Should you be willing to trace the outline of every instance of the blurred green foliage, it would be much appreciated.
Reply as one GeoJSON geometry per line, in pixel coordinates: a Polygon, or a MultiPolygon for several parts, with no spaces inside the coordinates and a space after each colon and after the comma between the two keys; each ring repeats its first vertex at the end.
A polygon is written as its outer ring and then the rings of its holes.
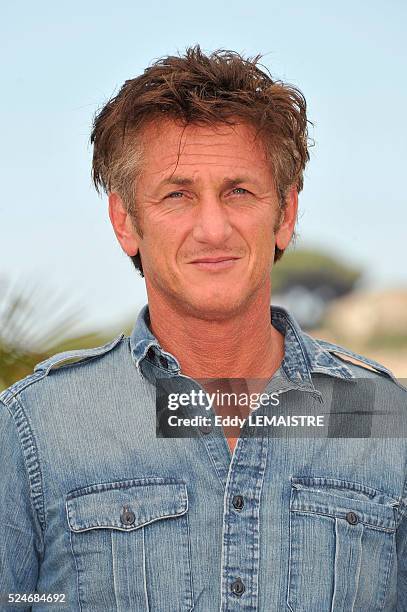
{"type": "Polygon", "coordinates": [[[79,348],[84,348],[104,344],[111,337],[102,333],[92,333],[81,335],[72,334],[75,326],[81,320],[81,310],[66,306],[66,300],[59,296],[45,297],[37,288],[33,289],[25,287],[13,287],[3,280],[0,284],[0,390],[31,373],[35,365],[49,356],[59,352],[79,348]]]}
{"type": "Polygon", "coordinates": [[[302,248],[284,253],[282,259],[275,264],[272,271],[272,287],[273,293],[281,293],[289,287],[295,284],[300,284],[312,290],[323,284],[331,285],[335,290],[335,295],[343,295],[351,291],[362,274],[361,269],[347,265],[331,255],[318,250],[302,248]]]}

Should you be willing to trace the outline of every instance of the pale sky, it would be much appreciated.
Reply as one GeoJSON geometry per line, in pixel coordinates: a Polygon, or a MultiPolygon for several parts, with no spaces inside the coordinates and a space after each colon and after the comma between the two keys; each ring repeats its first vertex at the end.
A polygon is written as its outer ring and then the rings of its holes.
{"type": "Polygon", "coordinates": [[[136,76],[158,57],[184,51],[186,46],[199,43],[204,52],[226,47],[251,57],[261,52],[272,75],[298,86],[307,98],[309,118],[316,124],[312,132],[315,142],[300,199],[299,246],[317,246],[364,269],[366,288],[407,287],[406,259],[405,111],[407,107],[405,27],[407,12],[405,1],[282,2],[263,0],[256,3],[207,1],[199,4],[184,0],[146,3],[93,1],[74,1],[67,3],[2,2],[0,34],[2,66],[2,140],[0,167],[2,172],[0,278],[25,286],[36,285],[45,296],[60,295],[63,301],[83,308],[83,328],[93,328],[133,319],[146,299],[144,285],[116,240],[107,213],[107,200],[96,195],[90,179],[91,148],[88,142],[93,115],[127,79],[136,76]]]}

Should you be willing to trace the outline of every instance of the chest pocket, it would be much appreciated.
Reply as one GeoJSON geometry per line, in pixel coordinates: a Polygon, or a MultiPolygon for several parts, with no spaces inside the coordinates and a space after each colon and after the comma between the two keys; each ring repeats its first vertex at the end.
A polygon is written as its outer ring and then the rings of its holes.
{"type": "Polygon", "coordinates": [[[169,478],[146,478],[93,485],[70,493],[65,501],[72,549],[78,574],[78,597],[83,611],[115,610],[119,612],[159,610],[163,612],[188,611],[193,608],[187,489],[184,483],[169,478]]]}
{"type": "Polygon", "coordinates": [[[396,518],[394,506],[397,501],[378,491],[357,483],[321,477],[291,478],[290,519],[290,551],[287,605],[294,612],[313,612],[317,611],[336,612],[375,612],[384,609],[391,568],[394,561],[396,518]]]}

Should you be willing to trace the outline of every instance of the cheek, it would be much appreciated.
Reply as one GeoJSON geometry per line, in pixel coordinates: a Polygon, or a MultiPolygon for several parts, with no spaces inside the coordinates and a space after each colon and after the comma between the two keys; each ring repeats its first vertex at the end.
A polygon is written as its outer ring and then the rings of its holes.
{"type": "Polygon", "coordinates": [[[275,236],[273,223],[271,219],[267,218],[256,224],[252,226],[250,232],[245,235],[250,236],[250,241],[253,249],[258,253],[267,253],[274,249],[275,236]]]}
{"type": "Polygon", "coordinates": [[[145,255],[156,269],[169,270],[173,268],[177,258],[177,254],[183,243],[183,236],[172,227],[167,224],[154,224],[149,227],[147,231],[145,231],[143,243],[145,255]]]}
{"type": "Polygon", "coordinates": [[[255,228],[251,235],[251,249],[254,260],[254,267],[253,274],[256,276],[268,275],[270,273],[274,259],[275,245],[275,235],[269,219],[268,221],[255,228]]]}

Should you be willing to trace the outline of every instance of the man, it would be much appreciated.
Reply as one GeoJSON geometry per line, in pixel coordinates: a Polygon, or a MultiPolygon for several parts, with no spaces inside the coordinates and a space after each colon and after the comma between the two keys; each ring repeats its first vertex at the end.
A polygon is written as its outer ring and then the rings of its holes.
{"type": "Polygon", "coordinates": [[[386,418],[393,409],[403,414],[407,392],[386,368],[346,349],[308,336],[285,309],[270,306],[272,268],[292,240],[308,151],[305,99],[297,89],[274,80],[257,66],[259,57],[249,61],[232,52],[220,51],[206,56],[197,45],[180,57],[165,57],[125,84],[96,117],[92,135],[94,181],[108,193],[110,218],[119,244],[145,278],[148,298],[129,339],[122,335],[101,347],[58,354],[37,365],[33,373],[1,394],[3,493],[0,511],[2,609],[12,609],[10,593],[44,595],[34,609],[49,610],[46,596],[57,597],[61,609],[89,611],[245,611],[361,612],[381,610],[407,610],[407,526],[406,447],[404,437],[372,436],[372,414],[386,418]],[[223,407],[218,390],[254,390],[278,402],[250,407],[223,407]],[[245,416],[243,426],[215,420],[221,416],[245,416]],[[277,414],[285,432],[263,424],[277,414]],[[330,417],[328,430],[314,427],[317,417],[330,417]],[[292,434],[288,425],[301,417],[304,425],[292,434]],[[172,417],[181,418],[182,428],[173,433],[172,417]],[[180,417],[199,417],[195,425],[180,417]]]}

